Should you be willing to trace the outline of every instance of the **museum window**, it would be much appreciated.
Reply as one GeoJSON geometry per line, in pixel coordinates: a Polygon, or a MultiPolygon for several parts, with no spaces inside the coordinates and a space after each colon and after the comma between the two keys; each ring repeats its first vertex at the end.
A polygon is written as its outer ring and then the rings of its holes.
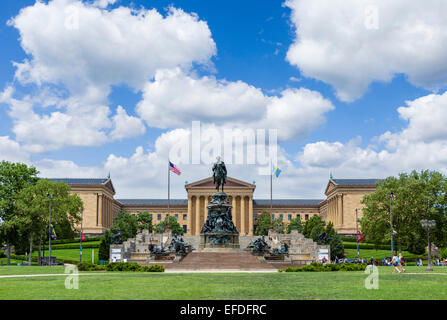
{"type": "Polygon", "coordinates": [[[305,217],[306,222],[309,218],[309,214],[306,214],[305,217]]]}
{"type": "Polygon", "coordinates": [[[280,214],[279,217],[280,220],[283,220],[283,214],[280,214]]]}
{"type": "Polygon", "coordinates": [[[157,214],[157,219],[159,220],[163,219],[161,217],[161,214],[157,214]]]}
{"type": "Polygon", "coordinates": [[[297,218],[301,219],[301,215],[299,214],[298,213],[297,218]]]}
{"type": "Polygon", "coordinates": [[[292,219],[292,215],[290,214],[288,214],[288,220],[290,221],[292,219]]]}
{"type": "Polygon", "coordinates": [[[183,233],[186,234],[187,232],[187,225],[183,225],[183,233]]]}
{"type": "Polygon", "coordinates": [[[275,214],[272,214],[272,220],[275,220],[275,214]]]}
{"type": "Polygon", "coordinates": [[[175,214],[175,219],[178,220],[178,214],[175,214]]]}
{"type": "Polygon", "coordinates": [[[253,214],[253,215],[255,222],[258,218],[258,214],[253,214]]]}
{"type": "Polygon", "coordinates": [[[183,214],[183,220],[187,220],[187,214],[183,214]]]}

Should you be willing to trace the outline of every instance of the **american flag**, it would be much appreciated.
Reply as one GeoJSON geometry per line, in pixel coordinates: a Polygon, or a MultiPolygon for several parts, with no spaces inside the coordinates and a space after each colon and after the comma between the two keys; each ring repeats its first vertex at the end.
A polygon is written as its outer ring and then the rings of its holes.
{"type": "Polygon", "coordinates": [[[169,170],[173,172],[178,175],[182,174],[181,173],[181,172],[173,163],[169,161],[169,170]]]}

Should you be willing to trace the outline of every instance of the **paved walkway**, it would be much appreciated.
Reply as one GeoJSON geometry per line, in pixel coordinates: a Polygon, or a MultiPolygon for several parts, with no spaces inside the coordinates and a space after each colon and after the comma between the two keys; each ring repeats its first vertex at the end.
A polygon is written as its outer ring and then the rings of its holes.
{"type": "MultiPolygon", "coordinates": [[[[171,270],[167,269],[164,273],[168,273],[172,274],[179,273],[266,273],[279,272],[276,270],[271,270],[261,269],[247,270],[227,269],[229,270],[221,269],[213,269],[191,270],[183,270],[179,269],[171,270]]],[[[73,273],[69,274],[61,273],[63,274],[37,274],[15,275],[4,275],[0,276],[0,279],[9,278],[17,278],[38,277],[67,276],[74,275],[73,273]]],[[[121,272],[99,272],[95,273],[78,273],[77,275],[83,276],[100,275],[117,275],[124,274],[121,272]]],[[[135,272],[134,274],[156,274],[149,272],[135,272]]],[[[162,273],[156,273],[159,274],[164,274],[162,273]]],[[[125,274],[132,273],[130,272],[125,274]]]]}

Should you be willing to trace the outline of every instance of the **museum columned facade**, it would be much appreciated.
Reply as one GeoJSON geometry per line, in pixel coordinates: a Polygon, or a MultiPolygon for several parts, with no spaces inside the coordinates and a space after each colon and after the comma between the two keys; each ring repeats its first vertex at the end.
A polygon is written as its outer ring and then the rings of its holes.
{"type": "MultiPolygon", "coordinates": [[[[314,215],[320,215],[327,222],[331,221],[334,225],[335,230],[342,235],[356,235],[356,209],[358,209],[358,218],[362,217],[362,206],[361,201],[364,195],[374,192],[378,179],[330,179],[325,190],[326,199],[273,199],[272,206],[272,219],[281,219],[286,223],[294,218],[298,217],[304,222],[314,215]]],[[[93,235],[102,234],[106,229],[110,228],[119,211],[124,210],[130,213],[147,212],[152,215],[153,224],[157,224],[165,219],[168,213],[168,204],[167,199],[115,199],[115,190],[111,179],[50,179],[54,181],[63,182],[71,186],[71,192],[78,194],[84,203],[83,220],[83,230],[86,235],[93,235]]],[[[202,227],[207,217],[207,206],[215,189],[211,176],[205,179],[185,185],[187,199],[170,199],[170,215],[174,216],[182,227],[186,235],[199,235],[202,227]]],[[[241,235],[253,235],[257,224],[257,218],[264,210],[270,213],[270,199],[254,199],[253,195],[256,185],[228,177],[225,189],[232,206],[232,216],[234,224],[241,235]]]]}

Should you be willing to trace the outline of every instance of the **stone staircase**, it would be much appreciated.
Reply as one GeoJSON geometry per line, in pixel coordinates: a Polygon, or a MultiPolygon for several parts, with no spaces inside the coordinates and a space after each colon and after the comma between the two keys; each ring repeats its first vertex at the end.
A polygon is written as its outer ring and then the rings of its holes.
{"type": "Polygon", "coordinates": [[[265,263],[264,263],[248,252],[242,251],[236,251],[232,252],[190,252],[181,262],[164,265],[166,269],[191,270],[209,270],[211,269],[216,270],[276,270],[277,266],[265,263]]]}

